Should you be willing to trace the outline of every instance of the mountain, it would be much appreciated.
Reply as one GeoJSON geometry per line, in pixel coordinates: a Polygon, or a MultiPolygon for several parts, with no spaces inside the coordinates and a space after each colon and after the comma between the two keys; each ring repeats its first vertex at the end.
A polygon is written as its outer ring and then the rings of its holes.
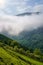
{"type": "Polygon", "coordinates": [[[26,59],[22,58],[23,55],[20,54],[17,52],[17,50],[19,50],[18,46],[19,45],[17,41],[13,40],[1,34],[0,34],[0,65],[21,65],[21,64],[24,65],[24,64],[27,64],[27,65],[31,63],[29,61],[27,62],[26,59]],[[6,41],[6,42],[5,41],[6,41]],[[10,41],[10,42],[9,42],[10,41]],[[15,52],[16,51],[16,52],[15,52]]]}
{"type": "Polygon", "coordinates": [[[13,40],[9,38],[2,34],[0,34],[0,40],[4,41],[5,40],[9,41],[7,40],[13,40]]]}
{"type": "Polygon", "coordinates": [[[37,15],[41,13],[39,12],[24,12],[26,13],[22,13],[15,16],[23,16],[27,15],[28,16],[33,14],[37,14],[37,15]]]}
{"type": "Polygon", "coordinates": [[[35,55],[33,51],[33,53],[29,51],[29,48],[28,50],[26,49],[18,43],[18,41],[13,40],[1,34],[0,35],[0,65],[40,65],[38,64],[43,65],[43,57],[42,52],[40,55],[40,50],[36,49],[38,50],[38,54],[37,55],[35,50],[35,55]],[[31,61],[30,62],[30,60],[31,60],[31,61]]]}
{"type": "Polygon", "coordinates": [[[17,46],[17,47],[21,47],[21,46],[16,40],[12,40],[12,39],[7,37],[4,35],[0,34],[0,42],[3,44],[0,44],[0,46],[3,46],[1,47],[6,46],[7,46],[7,45],[12,47],[17,46]]]}
{"type": "Polygon", "coordinates": [[[31,31],[26,31],[26,30],[21,32],[18,36],[12,36],[12,38],[18,40],[22,46],[26,47],[27,48],[35,50],[33,49],[37,48],[41,49],[42,53],[43,51],[43,27],[39,27],[38,29],[35,29],[31,31]]]}
{"type": "MultiPolygon", "coordinates": [[[[34,50],[36,48],[40,49],[43,52],[43,27],[39,27],[39,28],[30,31],[27,31],[26,30],[21,32],[18,36],[17,35],[15,36],[15,35],[12,36],[12,35],[9,35],[10,38],[14,40],[17,40],[22,47],[26,48],[26,49],[31,49],[34,50]]],[[[0,38],[1,38],[1,35],[0,35],[0,38]]],[[[6,39],[6,36],[5,39],[6,39]]],[[[4,36],[3,36],[4,37],[4,36]]],[[[4,39],[4,38],[3,38],[4,39]]],[[[7,40],[6,41],[7,41],[7,40]]],[[[10,42],[10,41],[9,42],[10,42]]]]}
{"type": "Polygon", "coordinates": [[[10,42],[14,41],[13,40],[1,34],[0,35],[0,42],[2,42],[4,46],[6,44],[7,46],[10,42]]]}

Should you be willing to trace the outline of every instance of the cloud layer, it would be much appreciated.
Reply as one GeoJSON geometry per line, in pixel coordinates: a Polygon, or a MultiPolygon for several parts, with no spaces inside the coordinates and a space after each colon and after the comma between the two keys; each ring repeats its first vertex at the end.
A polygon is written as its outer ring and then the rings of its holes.
{"type": "Polygon", "coordinates": [[[0,8],[3,8],[5,5],[6,0],[0,0],[0,8]]]}
{"type": "Polygon", "coordinates": [[[36,11],[37,13],[37,11],[41,12],[39,11],[43,12],[43,0],[0,0],[0,11],[1,9],[0,14],[15,15],[16,15],[20,13],[27,12],[32,12],[36,11]]]}
{"type": "Polygon", "coordinates": [[[19,16],[21,17],[15,16],[11,16],[3,15],[5,16],[0,16],[0,33],[4,31],[8,32],[9,34],[16,35],[23,31],[24,30],[28,30],[29,31],[37,28],[41,26],[43,26],[43,14],[37,15],[33,14],[35,15],[27,16],[19,16]]]}

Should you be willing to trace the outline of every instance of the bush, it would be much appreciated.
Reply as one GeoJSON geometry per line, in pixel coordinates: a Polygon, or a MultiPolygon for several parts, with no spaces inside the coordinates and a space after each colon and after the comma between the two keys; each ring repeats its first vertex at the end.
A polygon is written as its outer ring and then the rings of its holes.
{"type": "Polygon", "coordinates": [[[41,55],[41,53],[40,49],[35,48],[37,49],[34,50],[34,54],[37,55],[41,55]]]}

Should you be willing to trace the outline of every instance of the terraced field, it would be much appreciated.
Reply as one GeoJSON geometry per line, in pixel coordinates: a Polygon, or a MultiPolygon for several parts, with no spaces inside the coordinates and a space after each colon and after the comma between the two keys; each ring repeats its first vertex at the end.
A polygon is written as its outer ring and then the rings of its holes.
{"type": "Polygon", "coordinates": [[[43,63],[41,62],[39,62],[28,57],[19,53],[13,51],[9,49],[0,47],[0,65],[43,65],[43,63]]]}

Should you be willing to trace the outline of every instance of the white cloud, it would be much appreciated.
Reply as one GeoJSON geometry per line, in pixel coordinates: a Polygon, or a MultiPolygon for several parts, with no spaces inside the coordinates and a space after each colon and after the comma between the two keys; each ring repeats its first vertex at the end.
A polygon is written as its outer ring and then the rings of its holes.
{"type": "Polygon", "coordinates": [[[7,1],[4,0],[0,0],[0,8],[3,8],[5,6],[5,2],[7,1]]]}
{"type": "Polygon", "coordinates": [[[17,6],[17,9],[18,13],[29,12],[43,12],[43,4],[39,4],[41,5],[38,4],[37,5],[31,6],[30,5],[26,6],[17,6]]]}
{"type": "Polygon", "coordinates": [[[31,11],[35,12],[39,11],[42,12],[43,10],[43,4],[38,4],[37,2],[33,2],[36,4],[32,6],[33,5],[26,4],[32,1],[30,0],[17,0],[13,2],[15,3],[14,4],[18,13],[27,12],[33,12],[31,11]]]}
{"type": "Polygon", "coordinates": [[[27,0],[7,0],[5,10],[8,14],[10,10],[12,13],[13,14],[16,10],[18,14],[19,13],[24,12],[27,7],[28,7],[29,9],[30,5],[29,7],[27,6],[27,2],[29,2],[29,0],[25,1],[27,0]]]}
{"type": "Polygon", "coordinates": [[[38,12],[36,11],[41,12],[43,12],[43,4],[36,4],[33,6],[28,4],[27,6],[27,2],[31,1],[29,0],[8,0],[8,3],[7,0],[5,1],[6,0],[0,0],[0,14],[3,16],[0,16],[0,32],[4,30],[5,31],[9,32],[11,34],[17,34],[24,30],[30,30],[41,26],[42,25],[43,27],[43,14],[37,15],[26,16],[22,17],[14,16],[5,15],[5,13],[10,13],[14,14],[16,10],[16,13],[31,12],[38,12]],[[7,7],[5,7],[3,11],[3,8],[5,6],[7,7]],[[6,1],[6,5],[5,4],[6,1]]]}
{"type": "MultiPolygon", "coordinates": [[[[38,4],[38,2],[34,2],[34,1],[33,2],[36,4],[33,4],[33,6],[32,5],[30,5],[30,3],[32,3],[32,0],[0,0],[0,2],[1,4],[0,5],[1,8],[3,8],[4,11],[2,12],[2,15],[4,12],[5,14],[10,14],[10,15],[13,15],[13,14],[15,15],[19,13],[23,13],[23,12],[35,12],[35,11],[40,11],[43,12],[43,4],[38,4]],[[2,5],[3,7],[1,7],[2,5]],[[31,2],[29,3],[29,2],[31,2]],[[28,4],[29,3],[29,4],[28,4]],[[5,7],[4,6],[5,6],[5,7]],[[3,7],[4,7],[4,8],[3,7]]],[[[1,9],[0,9],[1,10],[1,9]]],[[[0,13],[1,13],[1,12],[0,13]]]]}
{"type": "Polygon", "coordinates": [[[0,32],[5,31],[6,31],[10,34],[16,35],[23,31],[24,30],[29,30],[37,28],[41,26],[43,26],[43,14],[39,14],[41,15],[37,15],[25,16],[21,17],[15,16],[1,16],[0,19],[0,32]]]}
{"type": "Polygon", "coordinates": [[[41,5],[36,5],[33,7],[33,11],[37,12],[38,11],[43,12],[43,4],[39,4],[41,5]]]}
{"type": "MultiPolygon", "coordinates": [[[[27,6],[27,1],[24,0],[24,1],[19,0],[21,1],[19,2],[17,2],[15,8],[16,6],[16,9],[18,13],[27,12],[39,12],[37,11],[42,12],[43,12],[43,4],[39,4],[37,3],[36,5],[36,2],[34,6],[28,4],[27,6]],[[21,2],[21,3],[20,4],[20,2],[21,2]]],[[[29,1],[28,2],[29,4],[29,1]]]]}

